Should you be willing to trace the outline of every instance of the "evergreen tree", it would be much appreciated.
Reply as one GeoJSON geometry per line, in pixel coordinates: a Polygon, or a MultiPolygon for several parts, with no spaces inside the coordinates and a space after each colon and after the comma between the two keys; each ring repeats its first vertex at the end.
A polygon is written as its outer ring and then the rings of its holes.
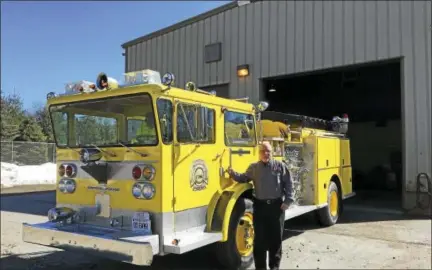
{"type": "Polygon", "coordinates": [[[37,106],[37,108],[34,114],[36,121],[41,128],[43,133],[46,137],[46,141],[51,143],[54,142],[54,139],[52,127],[49,111],[47,106],[37,106]]]}
{"type": "Polygon", "coordinates": [[[42,142],[46,141],[46,137],[43,132],[41,127],[38,123],[35,118],[30,115],[29,115],[22,121],[19,127],[19,135],[13,140],[16,141],[25,141],[38,142],[42,142]]]}
{"type": "Polygon", "coordinates": [[[19,134],[19,130],[20,124],[25,118],[25,113],[23,107],[23,103],[19,95],[15,94],[4,95],[3,91],[0,98],[1,114],[1,141],[11,141],[15,139],[19,134]]]}
{"type": "Polygon", "coordinates": [[[27,118],[22,121],[19,128],[19,134],[14,140],[14,162],[18,164],[32,165],[36,165],[44,163],[48,160],[49,149],[47,144],[41,144],[37,142],[43,142],[46,140],[46,136],[43,134],[42,129],[38,124],[35,119],[31,116],[27,116],[27,118]]]}

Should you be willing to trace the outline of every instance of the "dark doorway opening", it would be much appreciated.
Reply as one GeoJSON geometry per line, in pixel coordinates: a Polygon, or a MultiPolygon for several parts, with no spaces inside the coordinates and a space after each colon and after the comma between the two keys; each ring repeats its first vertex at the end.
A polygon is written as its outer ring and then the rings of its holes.
{"type": "Polygon", "coordinates": [[[333,116],[341,116],[346,112],[350,120],[348,135],[351,140],[351,154],[353,170],[353,187],[356,192],[363,191],[371,197],[373,193],[382,198],[386,194],[401,203],[403,168],[402,161],[401,86],[401,63],[400,59],[384,62],[377,62],[364,65],[351,66],[300,75],[263,79],[263,98],[269,102],[268,111],[278,111],[288,113],[299,114],[331,120],[333,116]]]}

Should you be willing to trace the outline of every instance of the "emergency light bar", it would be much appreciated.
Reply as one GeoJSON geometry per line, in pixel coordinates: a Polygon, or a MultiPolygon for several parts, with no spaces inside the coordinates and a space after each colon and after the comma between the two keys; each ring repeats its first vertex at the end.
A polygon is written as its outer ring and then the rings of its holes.
{"type": "Polygon", "coordinates": [[[93,83],[88,81],[82,80],[81,81],[68,83],[65,86],[65,94],[69,94],[84,93],[94,92],[96,88],[96,85],[93,83]]]}
{"type": "Polygon", "coordinates": [[[76,95],[84,93],[89,93],[101,91],[110,90],[118,88],[144,84],[163,84],[169,86],[173,85],[175,78],[173,74],[169,73],[165,74],[162,80],[160,73],[157,71],[146,69],[144,70],[136,71],[132,72],[124,73],[124,82],[121,86],[115,79],[109,77],[104,73],[100,73],[97,78],[95,83],[88,81],[84,80],[73,82],[67,83],[65,86],[65,92],[62,94],[56,94],[55,92],[51,92],[47,94],[47,100],[59,96],[63,96],[76,95]]]}
{"type": "Polygon", "coordinates": [[[161,84],[161,76],[159,72],[147,69],[143,70],[134,72],[129,72],[124,74],[124,83],[122,87],[135,85],[144,84],[161,84]]]}

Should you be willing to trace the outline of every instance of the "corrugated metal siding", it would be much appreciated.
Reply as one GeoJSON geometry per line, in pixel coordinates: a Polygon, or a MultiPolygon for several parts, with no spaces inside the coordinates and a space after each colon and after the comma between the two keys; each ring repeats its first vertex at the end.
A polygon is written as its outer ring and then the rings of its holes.
{"type": "Polygon", "coordinates": [[[177,85],[183,86],[188,80],[193,80],[200,86],[230,83],[230,94],[234,97],[248,96],[254,101],[259,100],[260,86],[260,78],[321,69],[385,59],[402,57],[404,123],[406,177],[410,191],[415,188],[415,177],[420,172],[431,173],[431,121],[431,31],[429,27],[431,23],[431,1],[264,1],[249,4],[226,11],[172,32],[126,49],[126,70],[130,71],[148,68],[157,70],[162,73],[173,72],[177,78],[177,85]],[[222,61],[208,64],[204,64],[204,46],[217,41],[222,43],[222,61]],[[239,79],[236,75],[236,65],[249,64],[251,76],[239,79]]]}

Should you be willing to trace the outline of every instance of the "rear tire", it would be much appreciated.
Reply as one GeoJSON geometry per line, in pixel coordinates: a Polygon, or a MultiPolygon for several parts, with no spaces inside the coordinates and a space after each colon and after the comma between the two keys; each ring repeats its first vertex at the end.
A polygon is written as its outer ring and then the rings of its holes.
{"type": "Polygon", "coordinates": [[[252,265],[253,261],[253,242],[254,238],[253,221],[253,204],[251,200],[243,198],[239,198],[235,205],[232,213],[231,214],[228,231],[228,237],[227,241],[218,243],[216,245],[216,256],[218,261],[224,268],[241,270],[246,269],[252,265]]]}
{"type": "Polygon", "coordinates": [[[327,199],[327,206],[318,210],[318,219],[319,223],[323,226],[331,226],[337,223],[339,216],[341,212],[341,199],[340,192],[335,182],[331,181],[329,185],[327,199]]]}

